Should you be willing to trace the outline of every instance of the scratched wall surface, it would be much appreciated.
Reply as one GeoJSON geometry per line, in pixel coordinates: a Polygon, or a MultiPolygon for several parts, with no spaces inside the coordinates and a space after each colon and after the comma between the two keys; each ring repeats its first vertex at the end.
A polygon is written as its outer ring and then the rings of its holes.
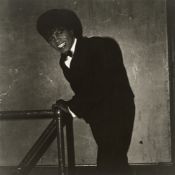
{"type": "MultiPolygon", "coordinates": [[[[58,98],[70,99],[73,94],[67,81],[66,81],[58,64],[60,55],[55,51],[40,37],[35,28],[35,23],[38,16],[45,11],[52,8],[69,8],[75,11],[79,15],[84,27],[84,35],[91,36],[95,35],[112,37],[117,40],[121,47],[124,58],[124,61],[132,88],[135,94],[135,101],[137,109],[133,135],[131,146],[128,154],[130,163],[146,163],[171,162],[170,133],[169,96],[168,63],[167,50],[166,19],[166,11],[165,0],[70,0],[4,0],[0,0],[0,104],[0,111],[9,110],[22,110],[49,109],[52,103],[58,98]]],[[[0,165],[17,165],[22,158],[50,121],[36,120],[34,121],[0,121],[0,165]]],[[[95,164],[96,154],[96,145],[92,137],[91,131],[86,123],[78,119],[74,119],[76,162],[78,164],[95,164]]],[[[43,165],[55,165],[57,162],[56,142],[54,142],[48,151],[44,154],[39,163],[43,165]]]]}

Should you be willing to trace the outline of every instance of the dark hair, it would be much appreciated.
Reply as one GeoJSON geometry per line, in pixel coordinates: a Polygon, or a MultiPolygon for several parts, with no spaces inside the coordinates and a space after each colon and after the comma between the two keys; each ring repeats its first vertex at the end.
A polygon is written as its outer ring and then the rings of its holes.
{"type": "Polygon", "coordinates": [[[55,29],[56,28],[62,28],[68,30],[73,30],[74,34],[75,37],[80,38],[82,35],[82,25],[79,19],[76,14],[72,11],[67,9],[52,9],[47,11],[40,16],[39,17],[37,21],[37,29],[40,34],[47,40],[50,35],[51,31],[55,29]]]}

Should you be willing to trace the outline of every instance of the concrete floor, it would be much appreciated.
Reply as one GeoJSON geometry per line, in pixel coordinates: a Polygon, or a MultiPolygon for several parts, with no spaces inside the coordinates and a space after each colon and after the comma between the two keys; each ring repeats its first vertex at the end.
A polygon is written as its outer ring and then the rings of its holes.
{"type": "MultiPolygon", "coordinates": [[[[134,166],[132,167],[133,171],[133,175],[174,175],[175,173],[175,167],[171,166],[151,166],[134,166]]],[[[34,168],[29,174],[30,175],[58,175],[58,169],[55,167],[36,167],[38,168],[34,168]]],[[[92,167],[78,167],[77,169],[76,167],[76,173],[73,175],[91,175],[94,168],[92,167]]],[[[1,167],[0,170],[0,175],[14,175],[15,169],[14,167],[1,167]]],[[[66,175],[68,175],[67,172],[66,175]]]]}

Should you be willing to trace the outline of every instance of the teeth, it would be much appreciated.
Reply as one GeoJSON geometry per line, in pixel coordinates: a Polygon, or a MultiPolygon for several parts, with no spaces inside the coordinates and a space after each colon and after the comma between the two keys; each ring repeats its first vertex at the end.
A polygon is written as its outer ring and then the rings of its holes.
{"type": "Polygon", "coordinates": [[[65,46],[65,42],[62,43],[56,47],[61,48],[65,46]]]}

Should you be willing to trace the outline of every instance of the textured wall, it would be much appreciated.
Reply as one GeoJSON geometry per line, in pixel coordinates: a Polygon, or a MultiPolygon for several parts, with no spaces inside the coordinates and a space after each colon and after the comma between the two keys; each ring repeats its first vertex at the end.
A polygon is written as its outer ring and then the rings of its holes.
{"type": "MultiPolygon", "coordinates": [[[[145,163],[168,162],[171,160],[170,151],[170,131],[169,98],[168,63],[167,50],[166,17],[166,11],[165,0],[71,0],[0,0],[0,101],[0,110],[19,110],[42,109],[49,109],[51,105],[56,99],[61,98],[70,99],[73,93],[66,81],[58,64],[59,60],[59,54],[54,50],[40,37],[35,28],[35,23],[38,16],[45,11],[52,8],[69,8],[74,10],[79,15],[84,27],[84,34],[88,36],[97,35],[113,37],[120,44],[131,85],[136,96],[136,117],[132,142],[129,153],[129,159],[130,163],[145,163]]],[[[0,121],[0,165],[16,165],[22,158],[43,130],[49,121],[38,120],[36,121],[0,121]]],[[[76,160],[77,164],[94,164],[96,155],[96,146],[91,134],[89,127],[82,120],[74,119],[75,131],[76,160]]],[[[42,158],[40,164],[57,164],[56,141],[42,158]]]]}

